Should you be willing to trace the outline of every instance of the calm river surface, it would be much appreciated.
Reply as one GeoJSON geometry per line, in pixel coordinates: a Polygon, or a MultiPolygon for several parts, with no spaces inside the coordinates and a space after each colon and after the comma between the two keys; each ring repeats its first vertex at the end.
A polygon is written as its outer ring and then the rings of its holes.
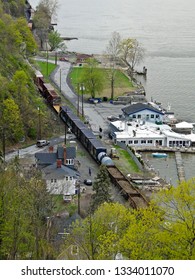
{"type": "MultiPolygon", "coordinates": [[[[72,41],[67,44],[69,51],[74,51],[86,53],[100,54],[104,52],[113,31],[119,32],[122,38],[132,37],[138,40],[146,50],[146,58],[140,66],[141,70],[145,64],[148,70],[147,80],[143,82],[148,100],[152,98],[162,103],[164,107],[171,103],[171,110],[175,112],[176,117],[189,121],[195,122],[195,0],[101,0],[58,0],[59,6],[57,13],[57,29],[62,36],[73,37],[79,38],[72,41]]],[[[195,159],[191,156],[184,157],[186,169],[186,179],[195,175],[195,159]]],[[[164,167],[164,172],[167,178],[172,178],[172,181],[177,181],[177,176],[172,174],[167,175],[168,167],[164,167]]],[[[31,5],[34,7],[40,2],[36,0],[30,0],[31,5]]],[[[175,173],[175,164],[173,168],[169,168],[175,173]]],[[[163,166],[158,168],[163,169],[163,166]]]]}

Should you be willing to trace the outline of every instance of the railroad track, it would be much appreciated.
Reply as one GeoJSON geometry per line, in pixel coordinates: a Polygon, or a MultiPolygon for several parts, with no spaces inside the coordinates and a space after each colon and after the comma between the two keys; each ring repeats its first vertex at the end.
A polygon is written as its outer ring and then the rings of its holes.
{"type": "Polygon", "coordinates": [[[124,175],[116,166],[107,166],[107,170],[109,174],[111,180],[114,185],[118,187],[122,195],[129,203],[132,208],[137,209],[142,208],[146,208],[149,204],[149,203],[142,193],[136,188],[131,184],[131,183],[124,175]]]}

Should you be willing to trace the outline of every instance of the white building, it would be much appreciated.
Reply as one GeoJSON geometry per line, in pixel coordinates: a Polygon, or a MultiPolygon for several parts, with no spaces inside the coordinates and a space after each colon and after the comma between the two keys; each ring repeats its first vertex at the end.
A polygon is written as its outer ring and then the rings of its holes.
{"type": "Polygon", "coordinates": [[[171,127],[163,124],[159,125],[152,122],[134,121],[118,120],[110,123],[110,134],[115,144],[117,144],[117,142],[121,142],[127,145],[136,146],[155,146],[176,147],[174,146],[183,147],[189,147],[191,143],[190,136],[176,133],[172,131],[171,127]]]}
{"type": "Polygon", "coordinates": [[[135,103],[137,104],[130,105],[123,108],[122,109],[124,115],[127,120],[127,118],[130,120],[138,120],[149,121],[154,123],[156,122],[161,123],[163,122],[164,114],[162,111],[157,108],[154,107],[149,104],[143,103],[135,103]]]}
{"type": "Polygon", "coordinates": [[[76,194],[76,184],[79,177],[79,173],[76,171],[62,164],[62,160],[57,159],[57,162],[42,169],[43,178],[45,179],[47,186],[47,190],[52,194],[62,194],[66,200],[70,200],[72,196],[76,194]]]}

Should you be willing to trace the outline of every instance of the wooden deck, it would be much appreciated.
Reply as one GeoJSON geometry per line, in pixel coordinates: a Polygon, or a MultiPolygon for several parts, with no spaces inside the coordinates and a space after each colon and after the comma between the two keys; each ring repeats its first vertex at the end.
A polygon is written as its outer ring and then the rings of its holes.
{"type": "Polygon", "coordinates": [[[185,173],[184,169],[183,162],[181,154],[181,152],[177,151],[176,153],[175,151],[175,157],[177,170],[179,181],[182,182],[180,181],[185,181],[185,173]]]}

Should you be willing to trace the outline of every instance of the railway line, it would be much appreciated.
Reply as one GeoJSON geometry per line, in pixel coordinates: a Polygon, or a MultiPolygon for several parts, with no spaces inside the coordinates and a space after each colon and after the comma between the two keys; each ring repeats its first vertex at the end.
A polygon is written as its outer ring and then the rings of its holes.
{"type": "Polygon", "coordinates": [[[61,119],[69,128],[75,135],[95,161],[106,166],[108,173],[113,184],[118,187],[123,197],[128,201],[130,206],[135,209],[148,207],[148,202],[141,192],[136,188],[132,184],[124,175],[115,165],[113,161],[107,154],[107,150],[103,143],[96,136],[90,128],[80,120],[80,118],[73,112],[69,106],[61,105],[61,98],[55,90],[49,83],[45,83],[43,75],[38,71],[35,74],[35,82],[38,88],[40,93],[54,111],[59,115],[61,119]]]}

